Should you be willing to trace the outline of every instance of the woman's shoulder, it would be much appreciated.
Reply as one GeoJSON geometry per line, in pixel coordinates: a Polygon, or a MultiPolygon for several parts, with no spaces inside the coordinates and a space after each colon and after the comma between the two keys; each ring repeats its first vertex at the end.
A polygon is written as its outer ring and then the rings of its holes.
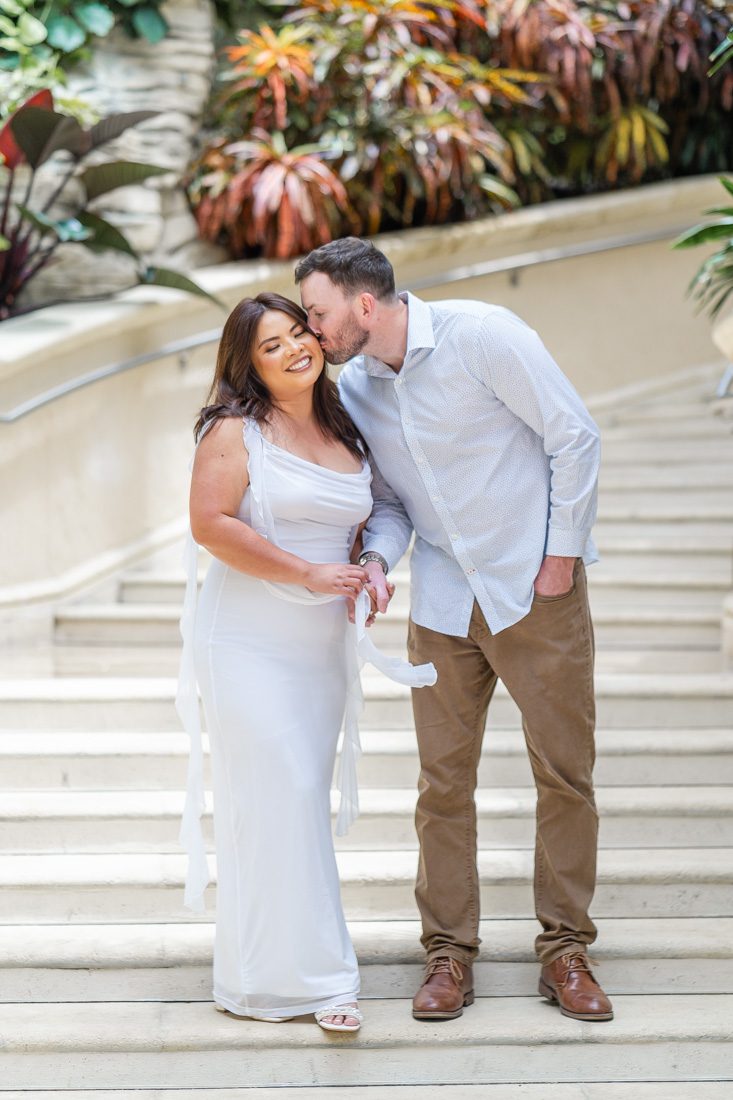
{"type": "Polygon", "coordinates": [[[220,416],[211,420],[206,424],[198,442],[198,447],[206,450],[217,447],[229,449],[241,449],[244,444],[244,431],[247,423],[241,415],[231,416],[220,416]]]}

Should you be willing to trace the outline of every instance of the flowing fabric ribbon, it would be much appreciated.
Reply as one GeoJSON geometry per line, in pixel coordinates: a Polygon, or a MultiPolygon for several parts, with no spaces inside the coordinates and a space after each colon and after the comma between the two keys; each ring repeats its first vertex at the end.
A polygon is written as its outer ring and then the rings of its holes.
{"type": "MultiPolygon", "coordinates": [[[[176,702],[178,715],[190,739],[187,789],[179,839],[188,856],[184,904],[196,912],[204,911],[204,891],[211,880],[200,819],[205,809],[202,736],[194,657],[194,631],[198,584],[198,548],[189,530],[184,554],[186,589],[180,626],[183,642],[176,702]]],[[[337,783],[340,799],[335,829],[337,835],[343,836],[359,815],[357,765],[361,752],[358,723],[363,709],[363,696],[360,673],[364,664],[368,662],[393,681],[412,687],[431,685],[438,679],[433,664],[414,666],[399,657],[386,655],[376,648],[367,633],[366,622],[372,608],[367,591],[362,591],[355,602],[355,622],[347,627],[346,665],[347,689],[337,783]]],[[[255,421],[245,420],[243,432],[248,455],[251,519],[253,530],[276,545],[276,531],[265,488],[265,461],[264,440],[255,421]]],[[[264,585],[278,598],[300,603],[324,603],[342,597],[313,593],[296,585],[263,581],[264,585]]]]}
{"type": "Polygon", "coordinates": [[[361,751],[358,722],[363,710],[363,696],[360,673],[364,663],[370,663],[391,680],[412,687],[420,687],[435,684],[438,675],[432,662],[416,666],[398,657],[385,655],[372,643],[367,631],[366,622],[371,610],[371,602],[367,592],[363,589],[355,601],[355,623],[348,626],[349,642],[347,649],[347,695],[344,719],[344,726],[337,780],[340,800],[335,829],[336,835],[344,836],[359,814],[357,766],[361,751]]]}
{"type": "Polygon", "coordinates": [[[203,752],[199,702],[194,657],[194,632],[198,585],[198,547],[189,529],[184,550],[184,566],[186,574],[186,588],[180,625],[183,642],[175,703],[178,716],[190,739],[186,796],[179,834],[179,842],[187,853],[188,861],[184,895],[184,906],[197,912],[204,912],[204,892],[210,880],[210,874],[201,824],[201,820],[205,807],[205,798],[203,774],[203,752]]]}

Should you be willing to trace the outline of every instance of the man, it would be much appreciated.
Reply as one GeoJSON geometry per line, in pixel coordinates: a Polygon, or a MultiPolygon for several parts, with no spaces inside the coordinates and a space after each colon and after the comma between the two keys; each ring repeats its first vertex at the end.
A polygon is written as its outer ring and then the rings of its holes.
{"type": "Polygon", "coordinates": [[[426,977],[412,1004],[416,1019],[452,1019],[473,1001],[472,963],[479,949],[479,879],[476,866],[475,787],[488,706],[499,676],[519,707],[538,794],[534,889],[536,912],[542,928],[535,945],[542,966],[539,990],[568,1016],[583,1020],[611,1020],[613,1008],[589,969],[586,950],[598,934],[587,912],[595,889],[597,822],[592,780],[594,752],[593,636],[582,561],[596,560],[590,533],[595,516],[599,433],[579,398],[534,332],[507,309],[473,301],[424,302],[411,294],[396,295],[392,265],[371,243],[348,237],[316,249],[297,265],[295,274],[311,326],[331,363],[347,363],[339,379],[342,399],[369,446],[374,469],[374,511],[364,533],[364,564],[379,611],[387,610],[386,574],[405,553],[414,529],[408,650],[413,663],[432,661],[438,670],[437,684],[412,693],[421,768],[416,824],[421,849],[416,891],[427,958],[426,977]]]}

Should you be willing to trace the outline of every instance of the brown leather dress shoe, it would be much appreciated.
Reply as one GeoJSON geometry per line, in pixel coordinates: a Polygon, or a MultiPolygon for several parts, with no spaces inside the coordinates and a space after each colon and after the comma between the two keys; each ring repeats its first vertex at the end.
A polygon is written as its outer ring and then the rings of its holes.
{"type": "Polygon", "coordinates": [[[471,966],[465,965],[448,956],[435,957],[428,962],[423,983],[413,1000],[413,1018],[420,1020],[446,1020],[460,1017],[465,1006],[471,1005],[474,1001],[472,970],[471,966]]]}
{"type": "Polygon", "coordinates": [[[542,968],[538,992],[550,1001],[558,1003],[561,1013],[570,1018],[587,1021],[605,1021],[613,1019],[612,1004],[599,985],[589,967],[587,956],[582,951],[563,955],[542,968]]]}

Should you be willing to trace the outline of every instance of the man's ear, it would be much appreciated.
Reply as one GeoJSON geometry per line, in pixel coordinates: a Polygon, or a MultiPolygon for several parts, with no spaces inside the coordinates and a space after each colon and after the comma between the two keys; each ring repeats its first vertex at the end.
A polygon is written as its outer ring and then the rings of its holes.
{"type": "Polygon", "coordinates": [[[376,305],[376,300],[374,296],[368,292],[364,292],[358,296],[357,306],[361,319],[366,322],[372,320],[374,316],[376,305]]]}

